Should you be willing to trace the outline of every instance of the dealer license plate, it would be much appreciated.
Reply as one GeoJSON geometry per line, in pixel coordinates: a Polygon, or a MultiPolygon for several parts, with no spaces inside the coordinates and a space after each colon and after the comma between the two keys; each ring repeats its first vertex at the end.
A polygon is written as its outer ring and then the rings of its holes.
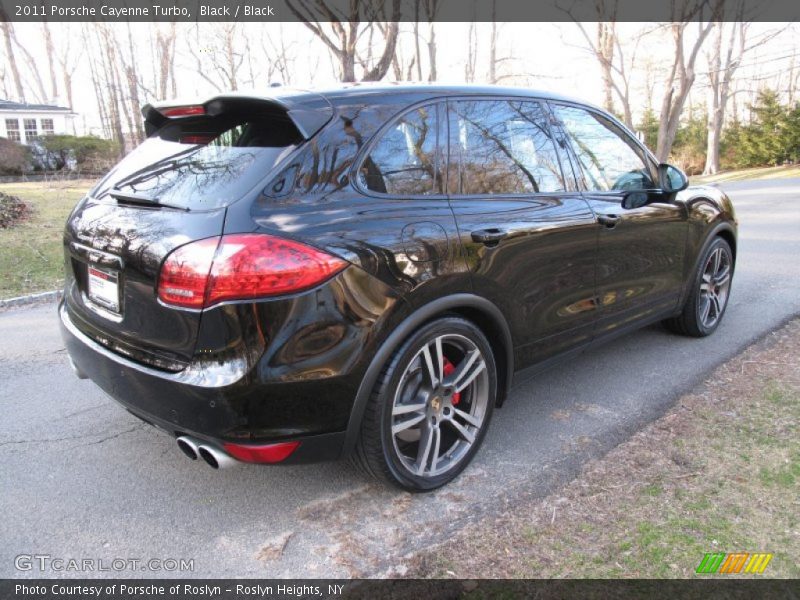
{"type": "Polygon", "coordinates": [[[91,300],[97,304],[109,310],[119,313],[120,311],[118,276],[116,272],[90,265],[88,267],[88,295],[91,300]]]}

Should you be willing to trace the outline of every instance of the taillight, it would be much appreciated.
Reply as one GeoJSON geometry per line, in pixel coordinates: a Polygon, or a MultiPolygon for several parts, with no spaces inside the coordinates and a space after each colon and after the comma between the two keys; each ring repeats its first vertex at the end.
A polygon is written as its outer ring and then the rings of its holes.
{"type": "Polygon", "coordinates": [[[316,286],[342,270],[348,264],[344,260],[298,242],[263,234],[233,234],[197,241],[179,247],[168,256],[161,269],[158,287],[158,297],[165,304],[188,308],[205,308],[224,301],[252,299],[300,292],[316,286]]]}
{"type": "Polygon", "coordinates": [[[301,442],[293,441],[295,442],[282,442],[266,445],[245,445],[230,443],[224,443],[224,448],[230,455],[239,460],[251,463],[274,463],[281,462],[290,456],[297,448],[301,442]]]}

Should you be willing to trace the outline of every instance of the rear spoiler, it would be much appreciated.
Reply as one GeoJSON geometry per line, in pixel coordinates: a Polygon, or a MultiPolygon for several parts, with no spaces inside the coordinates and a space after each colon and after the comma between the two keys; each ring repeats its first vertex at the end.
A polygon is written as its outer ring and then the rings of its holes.
{"type": "Polygon", "coordinates": [[[333,110],[329,101],[321,95],[309,92],[303,92],[296,95],[288,95],[284,97],[267,97],[236,94],[227,94],[215,96],[203,102],[192,101],[184,102],[175,100],[146,104],[142,109],[146,135],[150,136],[170,120],[196,115],[204,114],[214,116],[233,111],[262,115],[272,113],[289,118],[304,138],[308,140],[333,118],[333,110]]]}

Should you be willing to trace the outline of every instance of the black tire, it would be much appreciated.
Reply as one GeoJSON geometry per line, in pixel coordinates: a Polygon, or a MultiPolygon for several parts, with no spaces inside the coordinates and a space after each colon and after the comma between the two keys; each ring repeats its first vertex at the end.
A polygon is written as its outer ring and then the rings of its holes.
{"type": "Polygon", "coordinates": [[[396,350],[379,375],[365,410],[352,462],[367,474],[408,491],[417,492],[433,490],[454,480],[471,461],[486,433],[497,397],[497,381],[495,360],[489,342],[478,327],[463,318],[447,316],[425,324],[413,334],[396,350]],[[438,367],[427,370],[424,360],[426,346],[435,364],[435,352],[440,346],[446,363],[451,357],[462,362],[454,363],[450,375],[443,376],[441,384],[434,388],[431,382],[438,367]],[[406,450],[413,454],[414,441],[399,440],[402,435],[412,437],[418,429],[409,428],[401,433],[393,433],[392,426],[401,427],[421,416],[416,462],[412,465],[406,450]],[[420,459],[424,439],[437,439],[435,444],[428,443],[427,447],[441,450],[440,455],[434,449],[432,458],[427,453],[420,459]],[[455,379],[461,366],[464,374],[458,378],[458,384],[471,380],[462,392],[456,392],[455,379]],[[481,414],[480,428],[455,414],[468,412],[475,422],[481,414]],[[448,459],[443,449],[451,438],[454,444],[448,448],[453,452],[448,459]],[[425,404],[426,408],[400,415],[406,409],[425,404]],[[475,350],[480,351],[472,367],[469,363],[475,350]],[[440,473],[435,472],[439,463],[443,463],[447,470],[440,473]],[[469,430],[463,436],[458,433],[457,425],[469,430]],[[420,465],[423,470],[421,475],[412,471],[420,465]],[[429,461],[429,473],[424,472],[429,461]],[[442,345],[436,347],[437,337],[442,345]],[[481,358],[485,367],[480,368],[481,358]]]}
{"type": "Polygon", "coordinates": [[[733,254],[727,241],[720,237],[716,237],[706,248],[702,255],[692,281],[689,295],[680,315],[664,322],[668,329],[680,334],[693,337],[704,337],[710,335],[716,330],[724,315],[730,295],[730,290],[734,266],[733,254]],[[709,301],[704,290],[708,285],[704,278],[708,273],[710,262],[716,253],[721,253],[722,258],[727,264],[727,283],[722,301],[716,304],[712,303],[708,316],[713,318],[704,318],[704,312],[709,301]]]}

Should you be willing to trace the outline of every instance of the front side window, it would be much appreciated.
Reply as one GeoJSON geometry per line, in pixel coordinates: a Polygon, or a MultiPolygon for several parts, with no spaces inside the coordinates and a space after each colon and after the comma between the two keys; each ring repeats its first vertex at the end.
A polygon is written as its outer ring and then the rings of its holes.
{"type": "Polygon", "coordinates": [[[585,176],[587,188],[591,191],[630,191],[651,189],[655,187],[650,171],[639,147],[621,131],[611,121],[600,115],[580,108],[561,105],[553,105],[554,111],[570,138],[576,157],[585,176]]]}
{"type": "Polygon", "coordinates": [[[471,100],[452,102],[450,134],[452,192],[473,195],[520,194],[564,192],[566,188],[544,111],[539,103],[534,101],[471,100]]]}
{"type": "Polygon", "coordinates": [[[37,127],[36,119],[24,119],[23,121],[26,139],[29,140],[36,138],[38,134],[37,127]]]}
{"type": "Polygon", "coordinates": [[[361,185],[374,192],[395,195],[421,195],[442,193],[442,183],[441,170],[443,166],[439,146],[438,105],[434,104],[413,110],[405,114],[384,132],[360,167],[358,175],[361,185]]]}
{"type": "Polygon", "coordinates": [[[6,119],[5,122],[7,137],[10,141],[20,142],[21,140],[19,125],[19,119],[6,119]]]}
{"type": "Polygon", "coordinates": [[[41,128],[44,135],[54,135],[54,119],[41,119],[40,124],[41,122],[41,128]]]}

